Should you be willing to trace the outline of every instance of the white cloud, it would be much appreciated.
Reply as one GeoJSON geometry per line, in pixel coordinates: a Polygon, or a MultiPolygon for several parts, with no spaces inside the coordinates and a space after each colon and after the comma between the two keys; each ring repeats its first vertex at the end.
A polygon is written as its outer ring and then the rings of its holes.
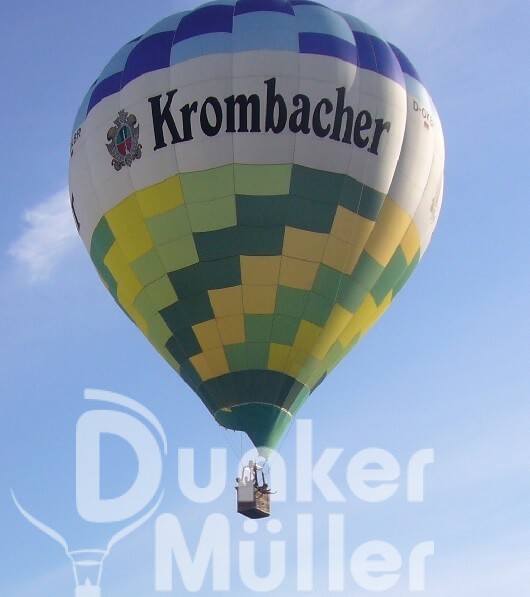
{"type": "Polygon", "coordinates": [[[61,190],[36,206],[25,211],[23,217],[26,228],[18,239],[11,244],[7,253],[23,268],[31,282],[40,282],[48,279],[57,265],[70,249],[74,247],[77,234],[70,207],[68,187],[61,190]]]}

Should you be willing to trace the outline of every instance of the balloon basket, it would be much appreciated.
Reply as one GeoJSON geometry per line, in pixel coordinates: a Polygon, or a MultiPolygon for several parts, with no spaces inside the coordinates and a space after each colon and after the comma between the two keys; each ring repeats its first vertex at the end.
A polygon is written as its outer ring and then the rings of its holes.
{"type": "Polygon", "coordinates": [[[74,573],[76,581],[76,586],[75,597],[101,597],[101,592],[100,585],[103,563],[104,560],[108,554],[108,550],[90,549],[71,551],[67,552],[74,566],[74,573]]]}
{"type": "Polygon", "coordinates": [[[261,492],[260,489],[251,484],[247,485],[242,485],[237,488],[237,512],[251,519],[260,519],[270,516],[270,494],[261,492]]]}

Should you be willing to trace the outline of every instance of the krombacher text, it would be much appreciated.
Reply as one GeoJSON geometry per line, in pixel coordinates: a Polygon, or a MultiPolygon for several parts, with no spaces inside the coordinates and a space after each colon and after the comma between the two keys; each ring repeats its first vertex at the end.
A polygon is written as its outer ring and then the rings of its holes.
{"type": "Polygon", "coordinates": [[[367,149],[370,153],[378,155],[379,146],[383,133],[389,133],[392,123],[381,118],[376,118],[366,109],[355,112],[352,106],[345,105],[346,87],[337,87],[335,100],[323,98],[313,105],[308,96],[298,92],[289,103],[276,89],[276,77],[264,81],[266,88],[266,106],[262,107],[260,97],[256,93],[249,95],[232,95],[222,100],[212,96],[205,99],[201,106],[196,100],[177,108],[172,105],[179,89],[168,91],[165,98],[159,95],[147,99],[151,105],[156,150],[167,146],[166,131],[170,136],[172,144],[193,140],[194,131],[198,125],[206,136],[213,137],[222,132],[231,133],[249,133],[272,132],[278,135],[287,128],[294,133],[310,134],[367,149]]]}

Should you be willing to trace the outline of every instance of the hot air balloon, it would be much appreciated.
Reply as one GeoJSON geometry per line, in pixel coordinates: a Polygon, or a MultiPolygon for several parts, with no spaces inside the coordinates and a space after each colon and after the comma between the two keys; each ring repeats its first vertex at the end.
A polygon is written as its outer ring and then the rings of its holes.
{"type": "Polygon", "coordinates": [[[305,400],[381,316],[408,279],[429,244],[440,211],[443,187],[444,143],[439,117],[429,94],[408,58],[359,19],[309,0],[217,0],[164,19],[120,49],[92,85],[77,114],[72,135],[69,179],[72,207],[79,232],[101,279],[114,299],[174,370],[190,385],[221,427],[245,432],[264,456],[275,447],[305,400]]]}

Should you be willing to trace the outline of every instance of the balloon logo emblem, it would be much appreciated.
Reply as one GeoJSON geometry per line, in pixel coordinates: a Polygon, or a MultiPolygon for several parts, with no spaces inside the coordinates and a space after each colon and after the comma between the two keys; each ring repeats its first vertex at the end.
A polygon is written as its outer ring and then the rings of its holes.
{"type": "Polygon", "coordinates": [[[107,140],[111,141],[107,145],[107,149],[113,158],[112,164],[116,171],[120,171],[123,166],[130,166],[135,159],[139,159],[143,155],[141,151],[142,147],[139,143],[139,127],[136,116],[129,114],[124,110],[120,110],[118,117],[114,122],[115,126],[112,126],[107,133],[107,140]]]}

